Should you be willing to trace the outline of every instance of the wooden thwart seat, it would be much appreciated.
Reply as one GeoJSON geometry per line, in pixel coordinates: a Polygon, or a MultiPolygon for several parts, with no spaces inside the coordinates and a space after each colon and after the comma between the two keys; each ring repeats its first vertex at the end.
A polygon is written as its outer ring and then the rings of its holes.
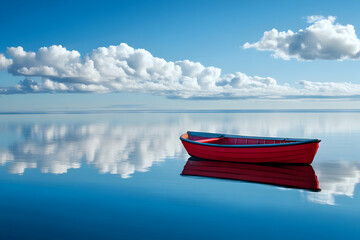
{"type": "Polygon", "coordinates": [[[196,140],[196,142],[207,143],[212,143],[218,141],[222,139],[222,137],[218,138],[209,138],[196,140]]]}

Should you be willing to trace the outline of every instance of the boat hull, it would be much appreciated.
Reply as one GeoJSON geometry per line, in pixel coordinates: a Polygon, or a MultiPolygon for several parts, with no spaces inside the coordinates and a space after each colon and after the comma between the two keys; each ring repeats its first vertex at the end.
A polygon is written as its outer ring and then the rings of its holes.
{"type": "Polygon", "coordinates": [[[275,163],[298,164],[311,164],[319,147],[319,142],[312,142],[297,144],[274,144],[271,146],[267,145],[251,146],[231,146],[231,147],[212,144],[200,144],[194,141],[194,142],[181,138],[182,143],[187,151],[191,156],[203,159],[234,162],[253,163],[275,163]]]}

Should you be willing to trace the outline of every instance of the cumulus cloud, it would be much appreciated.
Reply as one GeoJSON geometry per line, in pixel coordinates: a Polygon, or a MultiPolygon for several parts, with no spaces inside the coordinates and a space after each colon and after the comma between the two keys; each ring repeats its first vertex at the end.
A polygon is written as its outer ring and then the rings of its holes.
{"type": "Polygon", "coordinates": [[[313,83],[319,88],[311,87],[304,82],[294,87],[287,84],[280,84],[274,79],[270,77],[249,76],[240,72],[229,74],[221,74],[221,68],[203,66],[201,63],[187,60],[171,62],[161,58],[152,56],[150,52],[143,49],[135,49],[124,43],[117,46],[101,47],[94,50],[82,57],[78,51],[68,50],[60,45],[40,48],[37,52],[26,51],[21,47],[11,47],[7,49],[7,58],[2,54],[0,60],[2,68],[6,68],[9,73],[18,76],[25,76],[24,80],[12,87],[0,88],[0,94],[72,92],[92,92],[97,93],[120,92],[136,92],[153,94],[176,98],[267,98],[314,97],[318,96],[327,97],[340,96],[344,97],[355,96],[360,96],[359,85],[353,84],[354,88],[344,92],[342,84],[348,83],[339,83],[332,86],[339,89],[335,91],[320,91],[322,83],[313,83]],[[41,78],[35,82],[32,77],[41,78]]]}
{"type": "Polygon", "coordinates": [[[261,51],[272,51],[275,58],[281,58],[287,60],[294,58],[300,60],[306,60],[323,59],[327,60],[360,59],[360,40],[357,36],[353,25],[342,25],[338,23],[335,23],[336,17],[330,16],[326,18],[323,16],[309,16],[306,21],[312,24],[304,30],[300,29],[297,33],[290,30],[286,31],[279,31],[275,28],[269,31],[266,31],[260,41],[253,43],[246,42],[243,46],[245,49],[250,48],[254,48],[261,51]]]}
{"type": "Polygon", "coordinates": [[[5,54],[0,53],[0,71],[3,70],[7,69],[9,65],[10,66],[12,64],[12,60],[11,59],[7,59],[4,55],[5,54]]]}

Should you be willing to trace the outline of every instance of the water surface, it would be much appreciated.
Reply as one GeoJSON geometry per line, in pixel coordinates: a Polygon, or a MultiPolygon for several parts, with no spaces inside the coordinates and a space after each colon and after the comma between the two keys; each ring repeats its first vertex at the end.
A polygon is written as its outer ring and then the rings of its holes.
{"type": "Polygon", "coordinates": [[[263,113],[259,112],[145,113],[76,114],[0,115],[0,239],[238,239],[245,238],[330,239],[359,238],[360,205],[359,191],[360,171],[359,141],[360,137],[360,112],[295,112],[263,113]],[[188,130],[266,136],[318,138],[323,139],[312,166],[319,182],[320,192],[316,192],[249,182],[202,177],[180,175],[189,157],[179,141],[179,136],[188,130]]]}

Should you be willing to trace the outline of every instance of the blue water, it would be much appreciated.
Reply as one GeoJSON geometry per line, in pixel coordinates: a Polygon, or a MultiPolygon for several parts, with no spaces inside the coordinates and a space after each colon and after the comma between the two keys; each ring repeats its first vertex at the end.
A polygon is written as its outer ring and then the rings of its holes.
{"type": "Polygon", "coordinates": [[[360,112],[288,112],[250,112],[154,113],[52,114],[0,115],[0,239],[255,239],[342,239],[359,238],[360,202],[359,184],[360,180],[360,112]],[[312,165],[319,180],[321,191],[317,192],[239,181],[180,175],[188,157],[179,140],[179,136],[188,130],[231,133],[237,134],[265,136],[318,138],[322,139],[319,150],[312,165]]]}

